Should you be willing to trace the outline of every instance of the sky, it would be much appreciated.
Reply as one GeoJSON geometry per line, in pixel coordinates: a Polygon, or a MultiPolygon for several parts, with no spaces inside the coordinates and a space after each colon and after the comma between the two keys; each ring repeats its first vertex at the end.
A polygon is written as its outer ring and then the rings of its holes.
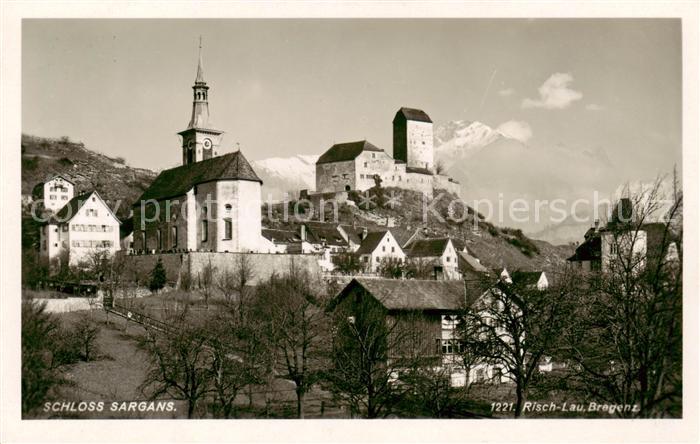
{"type": "Polygon", "coordinates": [[[603,149],[627,179],[654,177],[657,172],[667,172],[681,162],[682,65],[680,20],[668,19],[308,19],[139,20],[135,19],[23,20],[22,41],[22,125],[24,134],[52,137],[67,136],[105,154],[124,157],[130,165],[158,170],[178,165],[182,158],[178,131],[185,129],[190,117],[199,39],[202,35],[204,74],[210,88],[209,102],[212,124],[225,132],[221,151],[232,151],[237,143],[250,160],[306,154],[320,154],[336,142],[366,139],[391,152],[391,121],[398,108],[406,106],[424,109],[436,123],[463,119],[503,128],[530,145],[542,148],[561,145],[580,150],[603,149]]]}

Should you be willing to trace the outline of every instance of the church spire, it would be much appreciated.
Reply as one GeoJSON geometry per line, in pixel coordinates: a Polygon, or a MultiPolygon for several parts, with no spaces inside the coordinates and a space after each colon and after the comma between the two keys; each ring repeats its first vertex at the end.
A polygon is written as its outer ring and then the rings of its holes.
{"type": "Polygon", "coordinates": [[[209,117],[208,97],[209,87],[204,79],[202,57],[202,40],[200,35],[198,61],[196,78],[193,87],[193,100],[191,117],[187,129],[178,133],[182,138],[183,162],[185,165],[218,156],[218,150],[223,131],[213,129],[209,117]]]}
{"type": "Polygon", "coordinates": [[[209,88],[204,80],[203,74],[202,49],[201,37],[200,35],[199,46],[199,53],[197,73],[194,85],[192,87],[194,91],[192,116],[188,126],[188,128],[208,128],[209,124],[208,93],[209,88]]]}
{"type": "Polygon", "coordinates": [[[207,84],[204,80],[203,73],[202,52],[202,38],[200,34],[199,41],[199,54],[197,72],[195,82],[196,83],[207,84]]]}

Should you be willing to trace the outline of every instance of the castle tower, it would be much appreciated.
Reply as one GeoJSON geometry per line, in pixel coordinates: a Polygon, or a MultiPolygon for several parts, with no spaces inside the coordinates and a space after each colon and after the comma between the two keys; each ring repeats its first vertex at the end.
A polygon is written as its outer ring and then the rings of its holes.
{"type": "Polygon", "coordinates": [[[426,169],[434,173],[433,125],[431,118],[424,111],[410,108],[403,107],[396,113],[393,123],[393,155],[394,159],[406,162],[407,168],[413,168],[426,169]]]}
{"type": "Polygon", "coordinates": [[[202,51],[201,38],[200,36],[199,51],[199,57],[195,82],[192,87],[193,91],[193,102],[191,118],[189,123],[187,129],[178,133],[182,138],[183,165],[185,165],[218,156],[219,146],[223,131],[210,128],[209,118],[208,97],[209,88],[204,78],[202,59],[202,51]]]}

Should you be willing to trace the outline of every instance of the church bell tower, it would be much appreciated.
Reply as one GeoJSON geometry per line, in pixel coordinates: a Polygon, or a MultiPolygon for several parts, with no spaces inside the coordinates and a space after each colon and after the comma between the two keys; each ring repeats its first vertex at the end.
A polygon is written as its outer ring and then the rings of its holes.
{"type": "Polygon", "coordinates": [[[189,164],[218,156],[220,141],[224,132],[222,131],[210,128],[208,100],[209,88],[204,78],[202,59],[202,50],[201,37],[200,35],[199,48],[199,57],[195,82],[192,87],[193,91],[193,101],[191,118],[189,123],[187,129],[178,133],[182,138],[183,165],[189,164]]]}

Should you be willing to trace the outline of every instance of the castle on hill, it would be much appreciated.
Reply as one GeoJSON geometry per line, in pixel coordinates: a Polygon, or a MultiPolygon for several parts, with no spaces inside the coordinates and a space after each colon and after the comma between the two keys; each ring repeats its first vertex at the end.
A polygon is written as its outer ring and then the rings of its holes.
{"type": "Polygon", "coordinates": [[[459,195],[459,183],[446,175],[436,167],[433,140],[433,121],[423,110],[403,107],[397,111],[393,121],[393,157],[380,148],[365,140],[334,145],[321,155],[316,163],[316,193],[338,192],[355,190],[364,191],[374,187],[379,179],[382,186],[409,189],[422,192],[432,197],[434,189],[441,189],[459,195]]]}

